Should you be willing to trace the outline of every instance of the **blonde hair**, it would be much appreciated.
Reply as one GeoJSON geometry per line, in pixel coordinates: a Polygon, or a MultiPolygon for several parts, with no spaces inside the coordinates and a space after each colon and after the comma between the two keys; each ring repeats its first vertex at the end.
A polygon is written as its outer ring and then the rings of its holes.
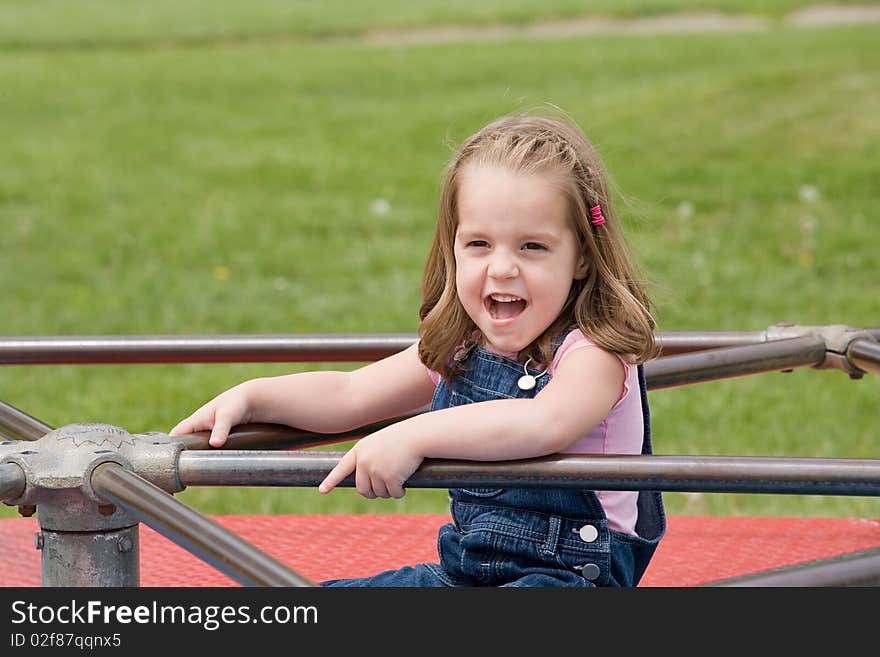
{"type": "Polygon", "coordinates": [[[467,139],[460,147],[447,168],[441,195],[436,231],[423,274],[419,332],[419,357],[425,365],[448,379],[456,373],[457,363],[451,361],[452,352],[477,328],[460,303],[456,288],[456,266],[453,249],[457,225],[457,194],[463,169],[470,164],[502,167],[512,172],[545,175],[561,180],[569,201],[571,222],[581,251],[588,265],[588,272],[584,280],[574,280],[566,304],[554,322],[518,355],[546,365],[552,361],[554,338],[575,327],[600,346],[634,363],[644,362],[655,356],[657,351],[653,335],[654,321],[650,313],[650,301],[642,285],[612,207],[603,166],[595,150],[579,128],[569,120],[529,115],[514,115],[495,120],[467,139]],[[603,225],[591,225],[590,208],[600,204],[605,220],[603,225]]]}

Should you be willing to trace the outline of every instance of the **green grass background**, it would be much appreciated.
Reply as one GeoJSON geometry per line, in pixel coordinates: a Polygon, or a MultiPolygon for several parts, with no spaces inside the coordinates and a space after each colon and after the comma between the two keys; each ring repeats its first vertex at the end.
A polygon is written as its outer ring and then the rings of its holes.
{"type": "MultiPolygon", "coordinates": [[[[215,3],[0,1],[0,8],[0,316],[4,335],[46,335],[415,332],[421,270],[429,246],[442,169],[454,145],[496,115],[554,104],[570,114],[594,141],[611,170],[628,236],[651,281],[660,331],[761,330],[773,324],[880,326],[880,285],[877,274],[880,124],[880,25],[796,29],[781,20],[759,32],[623,36],[612,33],[561,39],[383,46],[364,44],[356,36],[371,30],[578,16],[582,2],[446,2],[282,3],[215,3]],[[375,213],[377,199],[388,203],[388,212],[375,213]]],[[[651,392],[657,453],[875,458],[879,384],[874,376],[855,382],[839,371],[796,370],[651,392]]],[[[168,429],[205,400],[245,378],[314,367],[295,364],[0,367],[0,398],[55,426],[84,421],[111,422],[134,432],[168,429]]],[[[445,491],[412,489],[402,501],[366,501],[349,489],[322,496],[310,489],[190,488],[177,496],[206,513],[446,512],[445,491]]],[[[670,514],[880,516],[876,498],[668,493],[670,514]]],[[[775,19],[812,2],[759,2],[591,2],[597,14],[623,17],[681,11],[757,12],[775,19]]]]}
{"type": "MultiPolygon", "coordinates": [[[[38,48],[65,46],[152,45],[173,42],[197,42],[219,38],[320,38],[330,36],[354,36],[375,30],[396,30],[448,25],[522,24],[534,21],[590,17],[628,18],[667,15],[671,13],[718,13],[733,16],[751,13],[779,21],[798,9],[829,4],[813,0],[674,0],[548,0],[541,2],[530,0],[421,0],[417,3],[406,0],[294,0],[263,0],[257,3],[237,1],[223,3],[222,8],[210,0],[156,0],[146,5],[135,0],[33,0],[23,3],[18,0],[0,0],[0,44],[8,48],[38,48]]],[[[857,0],[838,0],[839,6],[870,4],[857,0]]]]}

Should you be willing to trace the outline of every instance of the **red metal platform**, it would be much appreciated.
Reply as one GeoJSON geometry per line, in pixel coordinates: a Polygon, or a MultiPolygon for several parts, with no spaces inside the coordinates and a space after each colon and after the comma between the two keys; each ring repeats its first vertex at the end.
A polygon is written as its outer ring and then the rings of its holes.
{"type": "MultiPolygon", "coordinates": [[[[690,586],[865,549],[880,547],[880,519],[828,518],[713,517],[675,516],[668,518],[668,531],[640,585],[657,587],[690,586]]],[[[445,515],[373,515],[213,516],[216,521],[313,581],[333,578],[363,576],[404,565],[437,560],[436,543],[437,528],[449,518],[445,515]]],[[[143,524],[141,528],[141,585],[183,587],[238,586],[234,581],[143,524]]],[[[0,587],[40,586],[40,553],[35,549],[33,535],[40,528],[35,518],[0,519],[0,587]]]]}

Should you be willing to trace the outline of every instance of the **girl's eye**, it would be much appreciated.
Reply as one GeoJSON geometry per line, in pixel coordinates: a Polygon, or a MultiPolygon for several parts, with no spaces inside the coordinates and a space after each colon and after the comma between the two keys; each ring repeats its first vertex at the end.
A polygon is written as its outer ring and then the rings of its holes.
{"type": "Polygon", "coordinates": [[[522,247],[526,250],[546,250],[546,246],[542,244],[534,242],[528,242],[522,247]]]}
{"type": "Polygon", "coordinates": [[[484,240],[473,240],[468,242],[467,246],[471,247],[475,247],[482,248],[488,247],[488,242],[484,240]]]}

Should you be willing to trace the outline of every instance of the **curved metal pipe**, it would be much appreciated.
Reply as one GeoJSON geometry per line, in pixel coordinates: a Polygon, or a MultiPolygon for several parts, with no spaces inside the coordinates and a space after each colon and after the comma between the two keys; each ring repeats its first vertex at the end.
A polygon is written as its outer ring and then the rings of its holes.
{"type": "Polygon", "coordinates": [[[734,587],[836,587],[875,586],[880,585],[880,547],[836,556],[831,558],[814,561],[704,584],[700,586],[734,587]]]}
{"type": "Polygon", "coordinates": [[[880,374],[880,342],[864,339],[856,339],[851,342],[847,348],[846,357],[849,362],[863,371],[875,374],[880,374]]]}
{"type": "Polygon", "coordinates": [[[52,427],[7,403],[0,401],[0,430],[8,437],[15,439],[33,441],[52,431],[52,427]]]}
{"type": "Polygon", "coordinates": [[[115,463],[103,463],[94,469],[90,482],[99,495],[124,509],[130,514],[180,545],[204,561],[246,586],[313,586],[312,582],[296,573],[283,564],[212,520],[191,509],[158,487],[115,463]]]}
{"type": "Polygon", "coordinates": [[[2,463],[0,466],[0,503],[19,498],[24,492],[26,485],[26,477],[24,471],[16,463],[2,463]]]}
{"type": "Polygon", "coordinates": [[[22,365],[55,364],[208,363],[257,362],[348,362],[374,361],[402,350],[414,342],[415,334],[383,334],[220,335],[88,336],[63,336],[9,337],[0,339],[0,364],[22,365]]]}
{"type": "Polygon", "coordinates": [[[766,331],[717,331],[715,332],[665,332],[656,334],[655,338],[660,348],[660,357],[712,349],[759,344],[767,342],[766,331]]]}
{"type": "Polygon", "coordinates": [[[825,361],[825,342],[821,337],[810,335],[800,337],[773,341],[760,344],[706,350],[692,353],[655,359],[645,364],[645,372],[648,386],[651,390],[758,373],[791,369],[797,367],[818,365],[825,361]]]}
{"type": "MultiPolygon", "coordinates": [[[[552,455],[541,458],[494,462],[426,459],[406,483],[408,488],[486,487],[557,487],[608,490],[642,490],[880,496],[880,460],[711,456],[613,455],[552,455]]],[[[180,482],[186,486],[317,486],[345,452],[221,451],[185,451],[180,454],[178,466],[180,482]]],[[[354,487],[354,476],[349,476],[340,485],[354,487]]]]}

